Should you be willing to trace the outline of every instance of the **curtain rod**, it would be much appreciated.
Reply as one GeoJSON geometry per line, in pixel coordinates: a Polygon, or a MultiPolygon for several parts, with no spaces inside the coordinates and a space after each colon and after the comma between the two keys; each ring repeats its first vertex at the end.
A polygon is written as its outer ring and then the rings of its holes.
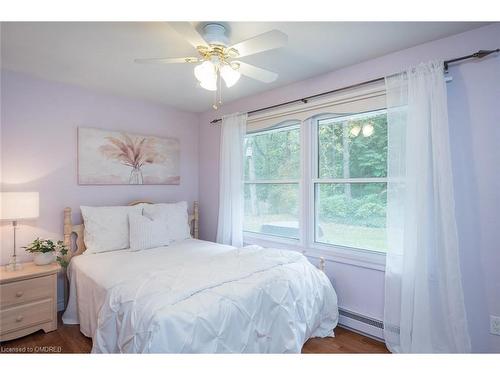
{"type": "MultiPolygon", "coordinates": [[[[274,105],[253,110],[248,112],[249,115],[260,112],[296,103],[302,103],[306,104],[311,99],[338,92],[381,81],[385,79],[384,77],[374,79],[370,80],[347,86],[340,88],[316,94],[299,99],[292,100],[274,105]]],[[[444,61],[444,71],[447,72],[448,70],[449,64],[455,63],[464,60],[472,58],[480,59],[493,53],[500,52],[500,48],[493,50],[480,50],[472,54],[448,60],[444,61]]],[[[211,120],[210,124],[214,125],[222,121],[222,118],[211,120]]]]}

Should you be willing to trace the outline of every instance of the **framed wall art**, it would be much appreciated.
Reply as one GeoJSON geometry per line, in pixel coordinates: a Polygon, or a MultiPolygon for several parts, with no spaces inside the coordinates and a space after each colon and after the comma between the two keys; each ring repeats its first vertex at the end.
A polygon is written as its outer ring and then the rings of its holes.
{"type": "Polygon", "coordinates": [[[78,128],[78,183],[82,185],[126,185],[155,184],[176,185],[180,184],[179,161],[180,148],[178,139],[135,134],[125,132],[104,130],[92,128],[78,128]]]}

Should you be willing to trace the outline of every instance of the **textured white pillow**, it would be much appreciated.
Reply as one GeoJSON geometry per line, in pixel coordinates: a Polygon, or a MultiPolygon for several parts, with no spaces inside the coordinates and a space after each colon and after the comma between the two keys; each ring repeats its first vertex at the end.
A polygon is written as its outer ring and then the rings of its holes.
{"type": "Polygon", "coordinates": [[[130,240],[130,250],[135,251],[142,250],[167,245],[171,242],[163,220],[154,220],[146,216],[141,215],[137,213],[129,214],[130,240]]]}
{"type": "Polygon", "coordinates": [[[170,240],[175,241],[180,241],[191,237],[190,232],[190,228],[188,222],[188,209],[187,202],[182,201],[175,203],[162,203],[158,204],[144,205],[143,211],[143,215],[148,217],[153,220],[158,220],[163,221],[170,240]]]}
{"type": "Polygon", "coordinates": [[[133,213],[142,214],[142,207],[138,206],[95,207],[80,206],[85,226],[84,237],[84,241],[88,252],[93,253],[129,248],[129,223],[128,214],[133,213]]]}

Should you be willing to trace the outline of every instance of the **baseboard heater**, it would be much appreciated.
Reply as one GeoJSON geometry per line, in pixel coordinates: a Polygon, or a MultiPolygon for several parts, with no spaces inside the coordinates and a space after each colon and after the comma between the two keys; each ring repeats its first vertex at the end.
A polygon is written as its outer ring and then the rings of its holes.
{"type": "Polygon", "coordinates": [[[378,320],[356,312],[342,308],[339,308],[339,325],[351,330],[353,330],[366,336],[374,338],[378,340],[383,340],[384,336],[383,333],[383,329],[384,325],[382,321],[378,320]]]}

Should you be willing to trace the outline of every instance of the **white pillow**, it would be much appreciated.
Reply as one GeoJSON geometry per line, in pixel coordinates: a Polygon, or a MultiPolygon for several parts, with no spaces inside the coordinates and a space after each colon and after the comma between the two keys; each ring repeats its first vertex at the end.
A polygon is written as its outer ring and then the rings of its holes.
{"type": "Polygon", "coordinates": [[[142,250],[167,245],[171,242],[163,220],[155,220],[137,213],[131,213],[129,216],[130,238],[130,250],[135,251],[142,250]]]}
{"type": "Polygon", "coordinates": [[[104,207],[98,207],[80,206],[85,226],[84,237],[84,242],[88,252],[93,253],[129,248],[129,223],[128,214],[133,213],[142,214],[142,206],[126,206],[104,207]]]}
{"type": "Polygon", "coordinates": [[[175,203],[165,203],[144,205],[143,210],[143,215],[148,217],[153,220],[159,220],[163,221],[168,234],[169,239],[173,241],[181,241],[188,238],[191,238],[190,229],[188,222],[188,209],[187,202],[182,201],[175,203]]]}

